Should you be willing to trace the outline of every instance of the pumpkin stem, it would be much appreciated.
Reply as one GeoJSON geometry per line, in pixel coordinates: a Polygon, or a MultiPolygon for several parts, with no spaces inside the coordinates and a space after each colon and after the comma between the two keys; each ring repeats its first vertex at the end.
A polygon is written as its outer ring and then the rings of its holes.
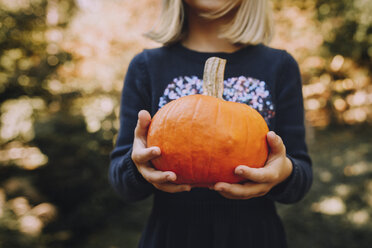
{"type": "Polygon", "coordinates": [[[224,73],[226,62],[226,61],[227,60],[216,57],[210,57],[212,58],[208,58],[205,64],[204,70],[203,81],[203,89],[204,95],[212,96],[216,97],[220,99],[223,99],[222,94],[223,96],[224,84],[224,73]]]}

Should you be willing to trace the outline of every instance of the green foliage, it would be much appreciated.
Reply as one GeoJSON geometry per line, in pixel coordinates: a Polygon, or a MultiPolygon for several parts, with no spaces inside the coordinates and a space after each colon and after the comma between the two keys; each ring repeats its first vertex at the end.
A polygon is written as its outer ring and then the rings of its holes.
{"type": "MultiPolygon", "coordinates": [[[[47,1],[30,1],[28,6],[19,10],[7,9],[5,5],[0,10],[0,18],[1,22],[0,31],[0,54],[1,58],[0,69],[0,103],[10,99],[15,99],[21,96],[41,96],[44,100],[48,101],[53,97],[46,88],[46,83],[48,79],[54,75],[59,65],[70,59],[69,55],[62,51],[48,52],[52,46],[56,46],[47,36],[47,32],[51,30],[46,21],[46,17],[47,1]]],[[[65,22],[61,22],[56,28],[64,26],[65,22]]],[[[73,1],[68,2],[73,3],[73,1]]]]}
{"type": "Polygon", "coordinates": [[[318,0],[316,4],[318,19],[322,22],[326,22],[328,25],[332,26],[326,40],[325,45],[332,54],[341,54],[344,56],[349,57],[361,64],[372,68],[372,18],[371,14],[372,10],[372,3],[369,1],[360,0],[350,1],[344,0],[340,1],[332,0],[333,1],[318,0]]]}
{"type": "Polygon", "coordinates": [[[370,14],[372,9],[372,2],[363,0],[349,1],[345,0],[337,1],[329,1],[319,0],[315,1],[283,0],[273,2],[277,15],[279,35],[281,40],[279,47],[289,50],[296,58],[299,63],[305,85],[303,89],[305,101],[306,118],[311,125],[318,127],[349,125],[355,125],[372,122],[372,102],[369,97],[372,93],[371,83],[372,53],[372,18],[370,14]]]}
{"type": "MultiPolygon", "coordinates": [[[[82,247],[86,239],[92,239],[92,233],[104,231],[107,225],[112,225],[109,221],[117,221],[119,216],[126,220],[122,210],[125,205],[114,194],[107,180],[108,155],[112,147],[112,137],[108,138],[104,130],[88,133],[85,120],[81,113],[76,111],[76,101],[84,101],[84,95],[77,91],[63,92],[55,91],[52,84],[57,80],[59,84],[63,83],[58,73],[61,66],[72,59],[71,55],[63,51],[58,45],[58,41],[62,36],[62,31],[74,13],[74,0],[58,1],[34,0],[19,6],[0,2],[0,84],[1,132],[0,141],[1,154],[0,175],[0,247],[82,247]],[[59,14],[58,24],[48,20],[48,8],[57,3],[59,14]],[[66,21],[63,16],[69,17],[66,21]]],[[[115,119],[115,114],[107,116],[108,121],[115,119]]],[[[134,225],[132,231],[142,227],[134,225]]]]}

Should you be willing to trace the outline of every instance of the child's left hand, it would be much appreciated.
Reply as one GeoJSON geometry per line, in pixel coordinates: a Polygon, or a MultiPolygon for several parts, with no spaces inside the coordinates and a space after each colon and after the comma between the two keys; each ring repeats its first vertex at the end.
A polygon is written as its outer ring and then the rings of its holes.
{"type": "Polygon", "coordinates": [[[248,199],[265,195],[276,185],[284,181],[291,175],[293,168],[292,162],[286,157],[286,149],[281,138],[272,131],[267,133],[267,140],[271,150],[266,163],[264,167],[260,168],[253,168],[243,165],[239,165],[235,170],[236,174],[245,178],[250,181],[240,184],[232,184],[221,182],[219,182],[210,188],[217,191],[223,196],[230,199],[248,199]]]}

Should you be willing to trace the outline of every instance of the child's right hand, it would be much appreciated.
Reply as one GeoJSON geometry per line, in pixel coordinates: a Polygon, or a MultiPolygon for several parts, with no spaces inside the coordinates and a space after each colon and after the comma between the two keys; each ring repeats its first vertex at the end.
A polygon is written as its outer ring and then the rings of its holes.
{"type": "Polygon", "coordinates": [[[159,147],[155,147],[155,146],[147,148],[147,136],[148,128],[151,122],[151,118],[150,113],[142,109],[138,114],[138,121],[135,130],[133,146],[131,157],[136,166],[138,170],[147,181],[154,185],[158,189],[169,193],[173,193],[185,191],[191,191],[191,185],[178,185],[171,183],[177,179],[175,172],[167,171],[165,172],[157,170],[151,165],[150,160],[160,156],[161,152],[159,147]]]}

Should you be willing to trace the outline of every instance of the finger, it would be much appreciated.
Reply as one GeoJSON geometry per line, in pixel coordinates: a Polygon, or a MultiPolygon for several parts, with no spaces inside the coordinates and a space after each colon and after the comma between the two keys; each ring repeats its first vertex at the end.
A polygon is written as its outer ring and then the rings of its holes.
{"type": "Polygon", "coordinates": [[[153,184],[157,189],[170,193],[174,193],[188,191],[192,190],[190,185],[178,185],[170,183],[164,183],[160,184],[153,184]]]}
{"type": "Polygon", "coordinates": [[[271,187],[267,184],[246,183],[242,185],[243,184],[237,184],[221,183],[222,182],[215,184],[215,189],[221,193],[223,193],[231,198],[240,199],[248,199],[254,197],[260,196],[268,192],[270,188],[271,187]]]}
{"type": "Polygon", "coordinates": [[[138,138],[145,138],[147,135],[148,128],[151,122],[151,116],[148,111],[144,110],[140,110],[138,114],[138,118],[137,125],[135,129],[135,137],[138,138]]]}
{"type": "Polygon", "coordinates": [[[264,195],[264,194],[251,195],[251,196],[243,198],[240,198],[234,195],[227,193],[223,192],[219,192],[219,194],[226,198],[236,200],[241,199],[239,200],[243,199],[245,200],[257,197],[260,197],[264,195]]]}
{"type": "Polygon", "coordinates": [[[285,147],[283,142],[280,136],[276,135],[276,133],[272,131],[269,131],[267,135],[267,139],[270,149],[270,155],[282,154],[285,153],[285,147]]]}
{"type": "Polygon", "coordinates": [[[170,171],[165,171],[165,172],[157,170],[149,166],[140,166],[139,168],[140,172],[147,181],[153,184],[159,184],[168,182],[172,182],[176,180],[176,178],[177,178],[175,173],[170,171]]]}
{"type": "Polygon", "coordinates": [[[258,183],[268,183],[277,181],[279,177],[279,174],[277,170],[273,166],[269,166],[260,168],[251,168],[247,166],[244,165],[240,165],[234,169],[236,174],[249,180],[258,183]]]}
{"type": "Polygon", "coordinates": [[[133,146],[132,156],[132,160],[137,164],[146,163],[151,160],[160,156],[161,155],[161,151],[160,148],[155,146],[147,148],[143,148],[136,145],[133,146]]]}
{"type": "Polygon", "coordinates": [[[232,199],[235,200],[240,199],[242,198],[238,198],[238,197],[222,191],[221,191],[217,193],[219,193],[219,194],[228,199],[232,199]]]}

